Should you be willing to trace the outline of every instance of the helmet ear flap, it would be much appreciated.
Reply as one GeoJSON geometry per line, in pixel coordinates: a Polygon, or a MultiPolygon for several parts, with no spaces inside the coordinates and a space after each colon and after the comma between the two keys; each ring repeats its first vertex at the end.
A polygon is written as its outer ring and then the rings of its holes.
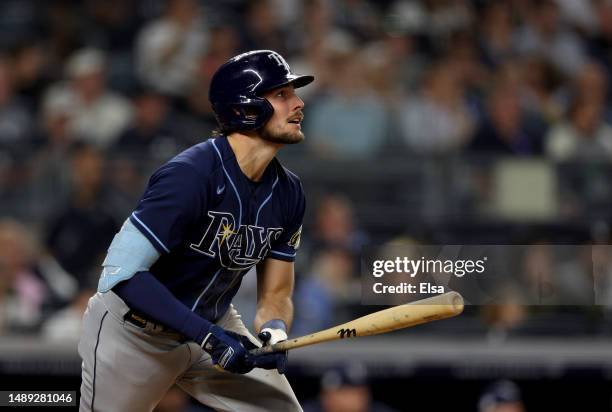
{"type": "Polygon", "coordinates": [[[249,127],[243,130],[257,130],[264,126],[267,121],[271,118],[274,111],[272,106],[266,98],[258,97],[250,100],[249,103],[245,103],[235,106],[236,109],[240,110],[240,114],[239,118],[243,125],[249,125],[249,127]]]}
{"type": "Polygon", "coordinates": [[[259,97],[254,99],[249,99],[248,103],[245,101],[226,104],[218,104],[213,107],[217,118],[224,131],[228,132],[238,130],[256,130],[264,126],[272,115],[274,110],[271,104],[264,98],[259,97]]]}
{"type": "Polygon", "coordinates": [[[263,127],[272,116],[274,111],[274,109],[270,102],[267,99],[263,98],[260,106],[258,107],[260,108],[259,121],[261,123],[258,127],[258,128],[263,127]]]}
{"type": "Polygon", "coordinates": [[[257,119],[258,113],[257,109],[253,106],[247,105],[233,105],[232,109],[235,115],[243,118],[250,122],[255,122],[257,119]]]}

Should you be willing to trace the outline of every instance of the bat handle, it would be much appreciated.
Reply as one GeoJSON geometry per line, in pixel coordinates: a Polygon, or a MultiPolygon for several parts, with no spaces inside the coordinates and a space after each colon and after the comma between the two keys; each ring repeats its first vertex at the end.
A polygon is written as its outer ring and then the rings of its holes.
{"type": "Polygon", "coordinates": [[[267,345],[259,348],[253,349],[249,352],[250,354],[255,356],[257,355],[268,354],[282,349],[278,348],[278,344],[273,344],[275,345],[267,345]]]}

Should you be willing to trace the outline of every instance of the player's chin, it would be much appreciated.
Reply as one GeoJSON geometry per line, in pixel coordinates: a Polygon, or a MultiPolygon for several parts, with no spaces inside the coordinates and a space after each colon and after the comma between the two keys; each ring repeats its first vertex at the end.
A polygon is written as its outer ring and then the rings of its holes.
{"type": "Polygon", "coordinates": [[[286,143],[289,144],[295,144],[299,143],[303,141],[305,137],[303,133],[304,132],[298,131],[296,132],[288,133],[286,136],[287,140],[286,143]]]}
{"type": "Polygon", "coordinates": [[[274,143],[285,144],[295,144],[299,143],[304,140],[305,136],[301,130],[295,130],[293,131],[288,131],[281,133],[264,133],[263,135],[264,139],[274,143]]]}

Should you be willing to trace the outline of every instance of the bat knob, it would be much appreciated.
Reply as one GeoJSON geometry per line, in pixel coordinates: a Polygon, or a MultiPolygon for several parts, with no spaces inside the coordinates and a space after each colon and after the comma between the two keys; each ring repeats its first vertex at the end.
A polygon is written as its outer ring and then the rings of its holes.
{"type": "Polygon", "coordinates": [[[453,308],[457,313],[461,313],[463,311],[464,307],[464,300],[462,296],[457,292],[451,292],[453,296],[451,298],[451,304],[453,308]]]}
{"type": "Polygon", "coordinates": [[[264,343],[264,346],[271,338],[271,333],[267,331],[263,331],[258,334],[258,338],[264,343]]]}

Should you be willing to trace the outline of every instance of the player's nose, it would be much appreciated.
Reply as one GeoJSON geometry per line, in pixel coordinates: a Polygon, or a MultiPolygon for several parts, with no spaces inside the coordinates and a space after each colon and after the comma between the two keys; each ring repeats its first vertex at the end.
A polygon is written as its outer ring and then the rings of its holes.
{"type": "Polygon", "coordinates": [[[296,110],[300,110],[304,108],[304,103],[302,99],[297,95],[294,95],[294,100],[295,100],[293,108],[294,112],[296,110]]]}

